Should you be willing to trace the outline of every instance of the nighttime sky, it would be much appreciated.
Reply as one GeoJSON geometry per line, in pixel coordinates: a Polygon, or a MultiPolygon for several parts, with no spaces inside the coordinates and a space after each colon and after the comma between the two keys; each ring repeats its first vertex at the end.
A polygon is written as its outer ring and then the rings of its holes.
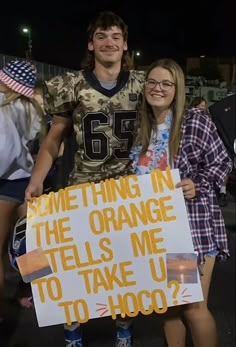
{"type": "Polygon", "coordinates": [[[152,60],[162,57],[171,57],[180,60],[188,56],[197,56],[201,55],[214,56],[236,56],[236,25],[235,12],[233,8],[233,0],[226,0],[222,2],[204,1],[200,0],[183,5],[180,1],[172,5],[168,1],[160,2],[144,1],[143,6],[137,4],[137,1],[117,1],[113,0],[105,1],[80,0],[75,1],[66,1],[61,9],[55,8],[50,13],[47,8],[38,11],[21,8],[17,9],[17,14],[6,15],[0,14],[0,53],[19,56],[23,57],[27,44],[27,39],[21,32],[21,26],[30,26],[32,31],[33,55],[35,60],[77,69],[85,52],[87,42],[86,29],[90,19],[100,10],[112,10],[121,16],[129,26],[129,50],[139,50],[143,53],[139,60],[140,65],[149,64],[152,60]]]}

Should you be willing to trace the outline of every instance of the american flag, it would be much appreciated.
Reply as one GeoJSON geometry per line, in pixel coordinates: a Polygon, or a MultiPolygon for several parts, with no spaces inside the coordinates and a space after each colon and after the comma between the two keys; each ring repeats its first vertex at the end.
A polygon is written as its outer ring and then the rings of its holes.
{"type": "Polygon", "coordinates": [[[28,97],[32,97],[34,93],[34,89],[36,81],[36,73],[33,67],[29,62],[23,61],[13,61],[6,65],[0,72],[0,81],[8,87],[14,91],[18,93],[28,97]]]}

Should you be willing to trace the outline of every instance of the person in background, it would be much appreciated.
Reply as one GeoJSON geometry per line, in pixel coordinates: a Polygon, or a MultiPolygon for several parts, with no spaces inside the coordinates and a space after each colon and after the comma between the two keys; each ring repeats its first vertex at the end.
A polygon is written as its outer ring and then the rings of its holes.
{"type": "Polygon", "coordinates": [[[185,91],[184,74],[180,66],[174,61],[170,59],[163,59],[155,62],[147,69],[144,96],[140,109],[141,115],[141,122],[140,131],[135,145],[131,153],[133,173],[140,175],[149,173],[155,169],[165,170],[169,167],[179,169],[181,180],[176,187],[182,189],[186,203],[194,249],[198,254],[198,261],[204,300],[196,303],[170,308],[164,318],[164,329],[168,347],[186,347],[185,339],[186,329],[181,317],[185,319],[190,329],[194,345],[200,347],[218,347],[217,331],[214,319],[208,308],[208,295],[213,271],[216,259],[227,259],[229,254],[226,230],[222,214],[216,199],[215,188],[221,187],[225,178],[232,168],[232,163],[212,121],[205,111],[194,108],[185,111],[185,91]]]}
{"type": "Polygon", "coordinates": [[[4,246],[7,239],[14,224],[17,214],[17,208],[25,201],[25,190],[29,182],[34,162],[28,146],[28,143],[35,138],[41,127],[41,121],[43,116],[43,112],[37,101],[33,99],[36,81],[36,72],[30,63],[26,61],[12,61],[3,68],[0,73],[0,164],[0,242],[0,317],[4,315],[4,302],[3,298],[4,284],[4,271],[3,266],[4,246]]]}
{"type": "MultiPolygon", "coordinates": [[[[226,191],[227,185],[227,181],[228,177],[224,180],[223,184],[220,188],[218,195],[219,206],[222,207],[228,206],[227,205],[227,189],[226,191]]],[[[205,111],[209,114],[207,103],[206,99],[205,99],[202,97],[195,97],[190,104],[190,108],[197,108],[201,110],[205,111]]]]}
{"type": "Polygon", "coordinates": [[[190,102],[189,107],[190,108],[197,108],[201,110],[209,112],[208,111],[208,107],[206,99],[202,97],[196,97],[190,102]]]}
{"type": "MultiPolygon", "coordinates": [[[[144,72],[131,70],[131,60],[129,56],[127,43],[128,35],[128,27],[121,18],[112,12],[101,12],[90,24],[88,30],[88,49],[87,56],[83,64],[83,69],[77,73],[68,73],[62,77],[58,76],[46,83],[44,97],[44,105],[47,112],[53,116],[52,126],[39,152],[30,182],[26,190],[26,200],[30,201],[33,197],[41,196],[43,189],[43,183],[47,174],[56,158],[61,144],[64,138],[73,127],[76,138],[77,146],[74,158],[74,167],[70,175],[69,185],[75,185],[90,182],[97,182],[114,177],[115,178],[127,174],[130,161],[129,157],[130,149],[134,142],[138,121],[137,105],[144,85],[144,72]]],[[[119,319],[116,322],[116,347],[132,347],[132,340],[131,321],[119,319]]],[[[65,332],[66,346],[84,347],[81,329],[77,322],[71,326],[65,325],[65,332]]]]}

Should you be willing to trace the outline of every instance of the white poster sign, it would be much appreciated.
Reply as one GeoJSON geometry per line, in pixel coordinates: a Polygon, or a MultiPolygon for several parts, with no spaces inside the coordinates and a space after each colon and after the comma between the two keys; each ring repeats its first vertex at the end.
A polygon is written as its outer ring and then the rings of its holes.
{"type": "Polygon", "coordinates": [[[180,180],[178,169],[165,171],[155,170],[150,175],[122,177],[118,180],[108,179],[97,184],[89,183],[68,187],[56,193],[41,196],[28,205],[26,240],[27,254],[23,256],[21,273],[24,279],[31,282],[35,307],[39,326],[45,326],[76,321],[84,323],[93,318],[110,316],[114,319],[119,315],[133,317],[140,312],[145,315],[153,313],[162,314],[171,306],[195,302],[203,300],[197,265],[197,257],[194,252],[186,209],[182,190],[174,187],[180,180]]]}

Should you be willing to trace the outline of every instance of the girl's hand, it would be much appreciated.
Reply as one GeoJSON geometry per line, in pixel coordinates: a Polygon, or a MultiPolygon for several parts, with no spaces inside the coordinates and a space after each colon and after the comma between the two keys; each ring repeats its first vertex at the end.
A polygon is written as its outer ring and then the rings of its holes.
{"type": "Polygon", "coordinates": [[[195,198],[196,194],[195,184],[194,183],[191,179],[186,178],[184,179],[176,185],[176,188],[182,188],[185,200],[186,199],[191,199],[195,198]]]}

